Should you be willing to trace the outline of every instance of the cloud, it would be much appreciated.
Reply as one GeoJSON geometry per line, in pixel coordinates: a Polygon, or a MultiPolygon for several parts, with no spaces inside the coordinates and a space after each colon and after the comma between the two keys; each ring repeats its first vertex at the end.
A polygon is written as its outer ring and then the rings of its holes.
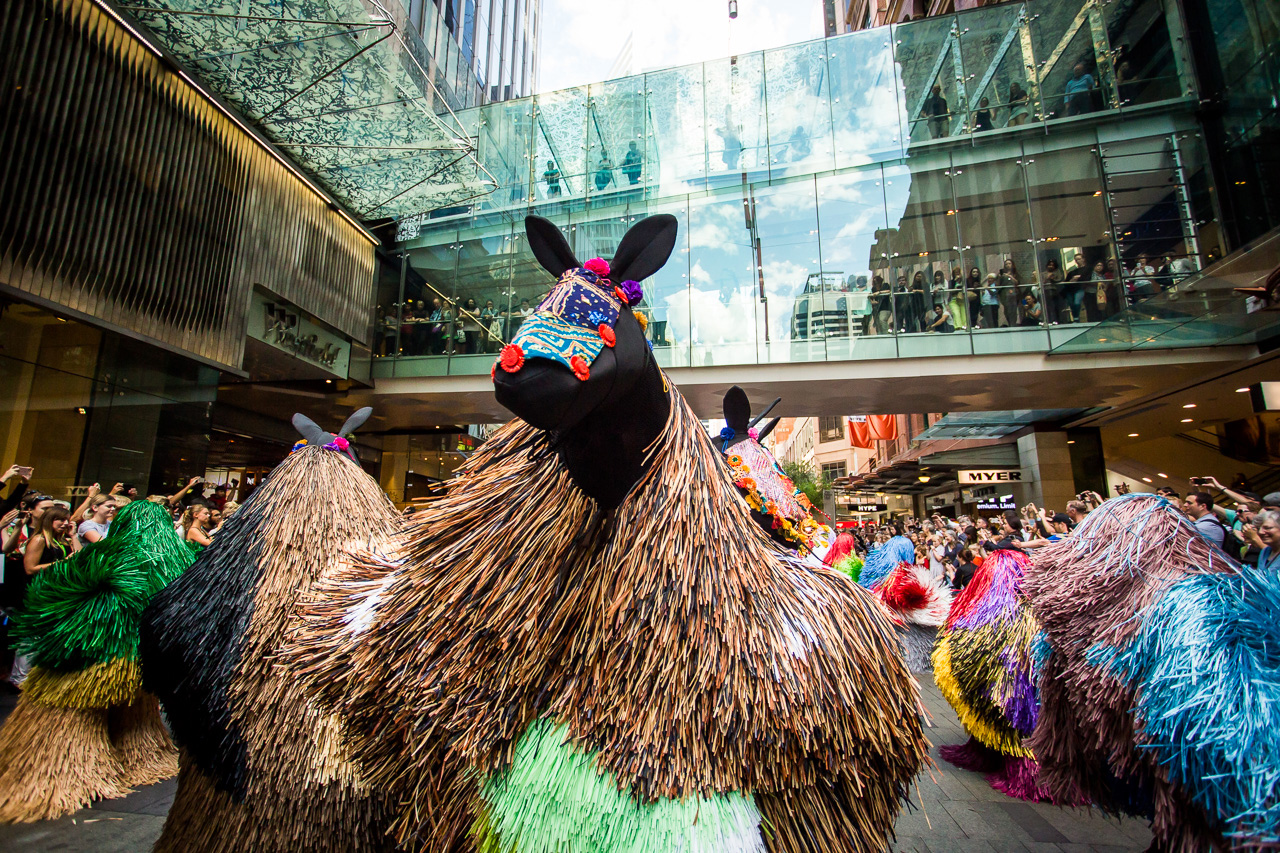
{"type": "Polygon", "coordinates": [[[634,33],[633,49],[637,71],[679,66],[822,37],[821,3],[796,4],[793,0],[740,0],[738,20],[728,20],[727,0],[648,0],[640,4],[611,0],[544,0],[540,52],[539,91],[544,92],[605,80],[629,33],[634,33]]]}

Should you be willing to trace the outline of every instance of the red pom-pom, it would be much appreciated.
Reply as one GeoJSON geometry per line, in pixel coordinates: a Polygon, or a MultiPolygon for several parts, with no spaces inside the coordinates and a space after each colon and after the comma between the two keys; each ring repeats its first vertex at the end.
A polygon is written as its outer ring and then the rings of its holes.
{"type": "Polygon", "coordinates": [[[499,364],[505,372],[512,373],[517,372],[523,366],[524,360],[523,350],[517,344],[507,344],[503,348],[500,354],[499,364]]]}
{"type": "Polygon", "coordinates": [[[579,380],[586,381],[589,377],[589,366],[581,356],[573,356],[570,361],[570,365],[575,375],[579,380]]]}
{"type": "Polygon", "coordinates": [[[601,258],[593,258],[584,263],[584,268],[602,277],[607,277],[610,272],[610,267],[608,263],[601,258]]]}
{"type": "Polygon", "coordinates": [[[614,330],[606,324],[601,323],[598,328],[598,332],[605,345],[612,348],[616,342],[616,338],[614,330]]]}
{"type": "Polygon", "coordinates": [[[496,360],[491,367],[490,377],[491,375],[491,381],[496,381],[496,370],[498,363],[496,360]]]}

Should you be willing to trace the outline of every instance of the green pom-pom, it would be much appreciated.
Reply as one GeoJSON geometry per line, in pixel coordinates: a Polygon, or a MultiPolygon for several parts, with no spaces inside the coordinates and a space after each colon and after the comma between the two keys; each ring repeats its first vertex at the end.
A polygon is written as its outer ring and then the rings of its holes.
{"type": "Polygon", "coordinates": [[[141,615],[153,596],[193,562],[194,557],[175,532],[167,509],[149,501],[134,501],[119,511],[108,536],[43,570],[31,580],[21,611],[15,616],[11,629],[17,650],[32,657],[32,664],[51,670],[68,672],[116,659],[136,659],[141,615]]]}

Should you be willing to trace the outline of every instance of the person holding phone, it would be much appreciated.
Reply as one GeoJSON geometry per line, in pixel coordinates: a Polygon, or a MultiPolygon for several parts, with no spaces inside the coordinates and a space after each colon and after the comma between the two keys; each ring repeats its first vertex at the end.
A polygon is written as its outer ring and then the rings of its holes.
{"type": "Polygon", "coordinates": [[[33,473],[34,469],[28,466],[15,465],[9,467],[0,480],[0,482],[7,482],[11,480],[17,480],[9,494],[0,500],[0,516],[4,516],[18,507],[19,503],[27,490],[28,484],[33,473]]]}

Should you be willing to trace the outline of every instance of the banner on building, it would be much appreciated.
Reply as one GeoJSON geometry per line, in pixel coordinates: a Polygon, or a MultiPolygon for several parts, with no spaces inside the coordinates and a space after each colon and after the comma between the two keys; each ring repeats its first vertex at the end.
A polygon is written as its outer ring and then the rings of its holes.
{"type": "Polygon", "coordinates": [[[850,438],[850,445],[857,448],[870,449],[874,447],[870,435],[866,416],[849,416],[848,423],[850,438]]]}
{"type": "Polygon", "coordinates": [[[869,449],[873,449],[873,441],[894,441],[898,436],[896,416],[890,415],[860,415],[848,417],[851,446],[869,449]]]}
{"type": "Polygon", "coordinates": [[[892,415],[872,415],[867,417],[867,424],[871,439],[881,441],[895,441],[898,437],[898,430],[896,416],[892,415]]]}

